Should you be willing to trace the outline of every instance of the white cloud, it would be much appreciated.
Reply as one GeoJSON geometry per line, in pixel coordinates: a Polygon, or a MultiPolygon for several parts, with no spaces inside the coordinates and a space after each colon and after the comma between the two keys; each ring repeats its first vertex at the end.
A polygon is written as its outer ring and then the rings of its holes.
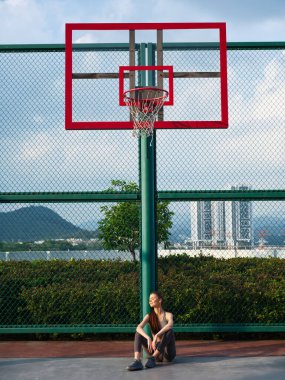
{"type": "MultiPolygon", "coordinates": [[[[0,2],[1,23],[0,28],[0,43],[5,44],[38,43],[64,43],[64,31],[65,23],[69,22],[160,22],[213,22],[223,21],[227,22],[228,36],[229,41],[268,41],[273,40],[282,42],[285,31],[284,17],[285,13],[285,5],[283,1],[277,0],[263,0],[260,6],[260,1],[252,0],[227,1],[223,0],[202,0],[198,2],[194,0],[145,0],[141,2],[134,0],[107,0],[103,2],[98,0],[51,0],[47,1],[37,0],[7,0],[0,2]]],[[[117,42],[118,33],[112,32],[112,42],[117,42]]]]}
{"type": "Polygon", "coordinates": [[[285,60],[283,63],[277,60],[273,60],[269,62],[265,68],[263,80],[258,84],[253,100],[252,105],[252,114],[255,119],[264,121],[268,120],[272,120],[272,118],[281,120],[285,122],[285,60]]]}
{"type": "Polygon", "coordinates": [[[25,140],[21,143],[19,159],[22,160],[36,160],[34,161],[40,160],[46,158],[50,154],[52,149],[54,149],[52,142],[48,134],[46,133],[40,133],[37,135],[33,136],[28,139],[25,140]]]}
{"type": "Polygon", "coordinates": [[[281,122],[285,122],[285,59],[284,55],[281,51],[277,58],[271,59],[268,63],[264,65],[263,69],[258,71],[258,77],[250,78],[250,83],[246,83],[249,79],[247,72],[245,78],[239,73],[237,73],[238,67],[234,68],[230,66],[228,71],[229,91],[229,101],[230,121],[231,127],[243,123],[250,123],[254,124],[258,123],[267,124],[281,122]]]}
{"type": "Polygon", "coordinates": [[[264,163],[264,170],[268,167],[272,167],[275,165],[285,165],[285,155],[280,154],[284,149],[284,144],[285,140],[282,127],[267,130],[263,130],[259,132],[257,137],[256,133],[251,133],[249,125],[248,133],[237,136],[232,136],[228,139],[222,141],[219,150],[221,159],[226,165],[229,161],[229,157],[233,158],[234,156],[238,157],[237,161],[245,167],[249,165],[253,167],[258,163],[258,166],[262,160],[264,163]]]}
{"type": "Polygon", "coordinates": [[[98,42],[98,38],[97,40],[94,35],[91,33],[86,33],[84,34],[80,37],[76,38],[74,41],[74,43],[94,43],[98,42]]]}
{"type": "Polygon", "coordinates": [[[137,140],[131,136],[131,131],[120,132],[115,136],[107,132],[99,131],[66,131],[63,124],[59,124],[56,129],[31,133],[27,132],[12,155],[4,156],[13,168],[9,180],[20,186],[20,191],[27,191],[35,189],[39,191],[67,191],[102,190],[110,186],[111,179],[127,179],[137,180],[137,140]],[[29,177],[29,181],[22,181],[21,176],[29,177]]]}

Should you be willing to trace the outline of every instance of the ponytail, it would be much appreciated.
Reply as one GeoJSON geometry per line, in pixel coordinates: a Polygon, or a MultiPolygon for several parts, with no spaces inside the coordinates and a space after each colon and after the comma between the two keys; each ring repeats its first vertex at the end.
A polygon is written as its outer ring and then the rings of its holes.
{"type": "Polygon", "coordinates": [[[149,314],[149,323],[152,331],[154,335],[158,333],[158,330],[159,332],[161,328],[160,323],[156,314],[153,309],[149,314]]]}
{"type": "MultiPolygon", "coordinates": [[[[160,331],[161,327],[158,317],[154,311],[155,310],[151,310],[151,311],[149,314],[149,324],[151,329],[153,333],[154,334],[156,334],[160,331]]],[[[161,306],[163,303],[163,298],[161,294],[159,292],[155,291],[150,294],[155,294],[158,298],[162,300],[161,306]]]]}

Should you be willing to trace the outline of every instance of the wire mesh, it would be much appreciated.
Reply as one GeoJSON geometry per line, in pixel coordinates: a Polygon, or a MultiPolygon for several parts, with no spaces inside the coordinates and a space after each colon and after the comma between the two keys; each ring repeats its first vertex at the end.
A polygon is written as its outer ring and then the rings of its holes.
{"type": "MultiPolygon", "coordinates": [[[[284,171],[285,157],[284,153],[285,137],[283,125],[285,117],[284,76],[285,65],[284,56],[284,49],[259,50],[239,50],[228,50],[229,96],[229,128],[225,130],[179,130],[157,130],[157,185],[159,190],[183,190],[230,189],[235,186],[244,184],[252,189],[284,189],[284,171]]],[[[180,82],[179,95],[186,98],[181,105],[177,104],[173,107],[165,107],[165,118],[177,120],[192,107],[204,117],[211,114],[213,121],[215,116],[210,110],[216,100],[221,101],[211,91],[211,79],[199,79],[202,83],[200,91],[210,97],[210,101],[203,104],[204,108],[200,109],[188,96],[189,91],[197,99],[196,89],[192,84],[192,79],[176,79],[180,82]]],[[[180,71],[185,71],[188,54],[183,51],[177,53],[171,51],[166,53],[165,65],[171,62],[178,65],[180,71]]],[[[203,52],[203,59],[205,59],[205,70],[207,70],[207,54],[211,58],[213,53],[203,52]]]]}
{"type": "MultiPolygon", "coordinates": [[[[175,94],[174,105],[170,107],[164,107],[165,120],[221,120],[220,107],[220,82],[219,78],[174,78],[174,88],[175,94]]],[[[181,50],[169,51],[165,48],[163,56],[163,61],[165,65],[172,65],[175,72],[180,72],[184,73],[191,72],[219,72],[219,51],[215,49],[207,50],[184,48],[181,50]]],[[[164,85],[168,81],[164,80],[164,85]]]]}
{"type": "MultiPolygon", "coordinates": [[[[73,121],[123,121],[128,120],[129,114],[127,107],[118,107],[118,78],[114,77],[115,78],[87,79],[73,80],[73,121]]],[[[73,72],[86,73],[94,73],[99,74],[107,73],[118,74],[119,66],[129,65],[129,50],[123,51],[116,49],[102,51],[75,51],[73,54],[73,72]]],[[[126,83],[129,89],[129,79],[126,77],[126,83]]],[[[137,62],[137,53],[135,59],[137,62]]]]}
{"type": "MultiPolygon", "coordinates": [[[[38,50],[27,52],[0,52],[0,69],[4,74],[0,89],[1,125],[1,161],[2,179],[0,183],[0,191],[6,192],[73,191],[102,191],[109,187],[112,179],[120,178],[126,180],[138,181],[138,165],[137,144],[128,131],[64,131],[64,52],[38,50]]],[[[87,96],[88,102],[80,93],[78,96],[89,110],[94,110],[94,102],[98,103],[98,99],[102,99],[102,95],[116,97],[117,104],[118,91],[113,79],[109,81],[111,88],[108,94],[104,86],[105,80],[99,80],[100,96],[87,96]]],[[[105,119],[106,111],[99,100],[99,112],[101,120],[105,119]]],[[[84,90],[93,91],[89,81],[88,88],[83,84],[84,90]]],[[[123,60],[127,53],[121,52],[123,60]]],[[[85,57],[91,52],[85,52],[85,57]]],[[[112,52],[115,56],[120,53],[112,52]]]]}
{"type": "Polygon", "coordinates": [[[282,324],[285,316],[284,300],[285,294],[284,267],[285,251],[284,205],[280,202],[256,202],[240,200],[231,202],[217,201],[177,202],[170,204],[173,214],[173,224],[167,249],[161,245],[158,251],[158,282],[160,291],[166,295],[167,307],[174,313],[176,325],[215,323],[228,323],[232,324],[245,323],[269,323],[282,324]]]}
{"type": "MultiPolygon", "coordinates": [[[[140,204],[136,202],[105,203],[91,202],[53,203],[1,203],[0,216],[0,326],[124,326],[137,324],[140,317],[140,227],[140,204]],[[130,250],[125,252],[109,238],[109,248],[103,247],[98,228],[107,211],[114,211],[118,217],[117,243],[130,230],[135,232],[135,259],[130,250]],[[127,220],[134,228],[127,228],[127,220]]],[[[158,287],[166,295],[167,307],[174,313],[176,326],[188,326],[193,323],[251,323],[284,324],[284,246],[284,201],[249,201],[241,198],[232,201],[214,200],[191,202],[172,202],[167,205],[168,229],[158,246],[158,287]]],[[[138,144],[129,131],[64,131],[64,50],[40,50],[18,51],[10,49],[0,52],[0,69],[3,73],[0,88],[1,128],[1,192],[63,192],[96,191],[116,193],[111,180],[121,180],[139,195],[139,179],[138,144]]],[[[253,190],[284,190],[284,64],[284,48],[251,50],[233,49],[228,51],[230,125],[228,130],[158,130],[156,134],[157,160],[157,190],[240,190],[246,194],[253,190]]],[[[164,108],[165,116],[171,120],[184,119],[191,107],[192,118],[220,118],[215,112],[219,100],[217,83],[214,79],[192,80],[177,79],[174,84],[182,105],[164,108]],[[197,106],[202,93],[209,95],[209,107],[197,106]]],[[[118,90],[116,79],[101,79],[97,82],[86,80],[75,82],[76,97],[75,118],[80,120],[83,114],[93,120],[124,120],[130,116],[125,106],[117,111],[105,108],[103,99],[110,96],[117,103],[118,90]]],[[[128,52],[112,48],[103,52],[84,51],[75,53],[74,70],[100,71],[103,62],[108,63],[106,71],[117,71],[116,62],[128,65],[128,52]]],[[[164,64],[173,64],[179,72],[196,59],[204,70],[218,70],[217,51],[177,49],[165,53],[164,64]]]]}
{"type": "MultiPolygon", "coordinates": [[[[1,326],[36,325],[127,325],[138,324],[140,301],[139,295],[140,284],[139,251],[136,247],[136,262],[130,252],[116,249],[105,249],[99,236],[100,232],[99,221],[105,218],[104,207],[113,208],[119,205],[70,203],[64,204],[11,204],[2,206],[0,216],[1,231],[0,236],[0,321],[1,326]],[[126,297],[129,302],[125,302],[126,297]]],[[[121,219],[116,223],[124,223],[121,219]]]]}

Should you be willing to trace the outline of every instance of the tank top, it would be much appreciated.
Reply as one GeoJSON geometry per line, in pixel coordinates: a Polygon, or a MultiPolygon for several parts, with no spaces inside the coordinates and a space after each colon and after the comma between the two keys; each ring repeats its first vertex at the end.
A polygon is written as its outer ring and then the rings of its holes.
{"type": "Polygon", "coordinates": [[[164,310],[162,320],[159,320],[161,327],[162,328],[168,324],[166,323],[168,323],[166,319],[166,314],[164,310]]]}

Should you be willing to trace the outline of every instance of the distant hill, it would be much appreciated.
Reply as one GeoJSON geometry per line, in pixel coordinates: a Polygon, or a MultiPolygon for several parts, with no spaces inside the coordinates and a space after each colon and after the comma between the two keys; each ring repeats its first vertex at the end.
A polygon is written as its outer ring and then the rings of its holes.
{"type": "Polygon", "coordinates": [[[78,227],[67,221],[57,214],[57,213],[46,207],[40,206],[32,206],[28,207],[24,207],[17,210],[5,213],[0,213],[0,241],[4,241],[8,242],[15,241],[32,241],[54,239],[68,238],[72,237],[79,238],[86,238],[95,237],[95,232],[86,231],[78,227]]]}
{"type": "MultiPolygon", "coordinates": [[[[79,226],[75,226],[47,207],[39,206],[32,206],[5,213],[0,211],[0,241],[12,242],[23,241],[32,241],[54,239],[61,239],[73,237],[78,238],[93,238],[98,236],[97,229],[98,221],[93,220],[83,223],[79,226]]],[[[285,218],[267,216],[253,218],[254,241],[257,243],[262,232],[267,245],[284,245],[285,222],[285,218]]],[[[191,236],[191,232],[190,215],[181,212],[175,209],[173,219],[173,226],[171,229],[170,242],[182,242],[191,236]]]]}

